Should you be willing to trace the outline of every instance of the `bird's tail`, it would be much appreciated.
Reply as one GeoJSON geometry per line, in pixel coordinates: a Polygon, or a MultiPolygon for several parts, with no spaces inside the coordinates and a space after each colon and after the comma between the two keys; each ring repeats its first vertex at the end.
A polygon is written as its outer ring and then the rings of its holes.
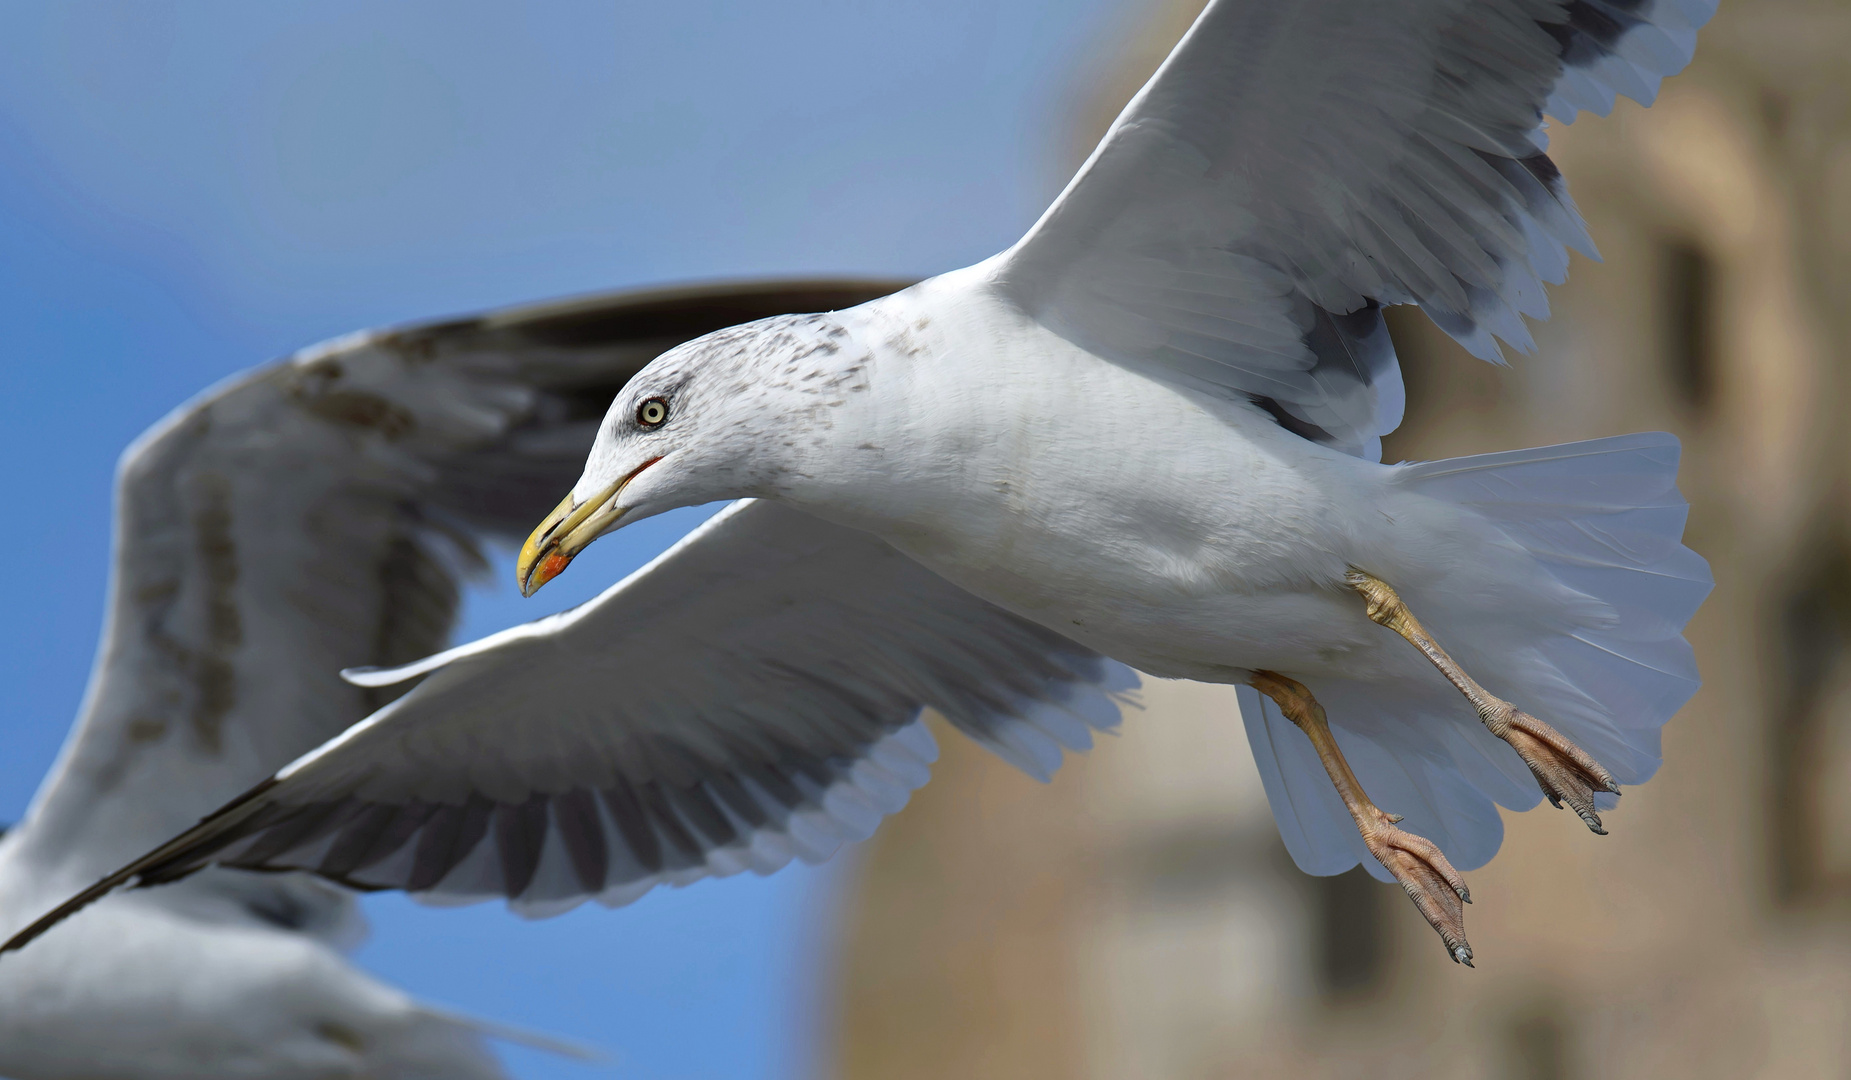
{"type": "MultiPolygon", "coordinates": [[[[1405,584],[1383,574],[1427,628],[1486,688],[1552,725],[1606,766],[1623,785],[1648,780],[1660,762],[1659,729],[1698,689],[1698,674],[1682,629],[1713,585],[1707,562],[1680,543],[1688,507],[1674,485],[1680,445],[1672,434],[1645,433],[1564,445],[1401,466],[1393,481],[1418,513],[1423,506],[1468,525],[1474,540],[1405,584]]],[[[1503,839],[1497,804],[1523,811],[1539,802],[1539,789],[1516,753],[1485,730],[1457,692],[1434,676],[1397,681],[1305,680],[1325,706],[1338,742],[1374,803],[1407,819],[1404,827],[1434,840],[1461,869],[1484,864],[1503,839]]],[[[1310,745],[1269,700],[1243,686],[1239,700],[1266,792],[1287,847],[1300,868],[1314,874],[1338,874],[1359,862],[1384,880],[1387,872],[1368,854],[1310,745]]],[[[1597,805],[1611,807],[1615,796],[1600,792],[1597,805]]]]}

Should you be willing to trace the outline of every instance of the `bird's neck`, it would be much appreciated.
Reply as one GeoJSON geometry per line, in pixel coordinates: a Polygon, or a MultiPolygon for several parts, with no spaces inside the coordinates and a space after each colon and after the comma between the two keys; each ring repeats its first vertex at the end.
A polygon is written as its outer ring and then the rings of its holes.
{"type": "Polygon", "coordinates": [[[760,487],[749,494],[775,499],[833,519],[838,509],[869,503],[869,494],[885,490],[894,458],[879,436],[889,404],[873,391],[882,366],[878,339],[867,332],[866,321],[847,312],[810,317],[800,326],[784,329],[758,370],[756,392],[778,398],[777,407],[759,415],[770,417],[767,429],[749,433],[750,440],[762,450],[765,469],[754,478],[760,487]]]}
{"type": "Polygon", "coordinates": [[[789,394],[790,435],[776,440],[779,468],[764,495],[836,522],[892,538],[950,510],[944,500],[969,494],[961,474],[974,464],[964,450],[982,454],[982,447],[957,445],[971,433],[948,419],[964,407],[972,381],[959,367],[960,341],[947,339],[938,313],[946,298],[933,291],[937,279],[896,295],[827,317],[830,349],[805,355],[801,364],[783,364],[782,393],[789,394]]]}

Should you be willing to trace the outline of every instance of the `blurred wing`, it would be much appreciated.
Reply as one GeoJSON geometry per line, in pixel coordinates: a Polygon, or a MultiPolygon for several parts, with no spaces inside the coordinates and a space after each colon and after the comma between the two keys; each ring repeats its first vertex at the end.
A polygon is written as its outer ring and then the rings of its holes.
{"type": "Polygon", "coordinates": [[[1048,776],[1068,749],[1090,747],[1092,730],[1116,725],[1118,697],[1138,684],[1131,670],[958,589],[875,538],[771,503],[747,501],[730,507],[654,562],[582,607],[509,630],[396,671],[353,674],[373,685],[429,674],[416,688],[336,740],[301,759],[181,837],[106,879],[10,943],[15,948],[69,912],[132,878],[146,884],[175,879],[208,864],[261,869],[302,868],[358,888],[394,888],[457,902],[502,896],[524,914],[545,916],[592,897],[611,905],[629,902],[653,886],[825,858],[843,842],[865,837],[925,780],[937,748],[918,715],[927,706],[1031,775],[1048,776]]]}
{"type": "Polygon", "coordinates": [[[1399,370],[1379,307],[1413,302],[1476,356],[1501,361],[1495,337],[1526,351],[1534,345],[1521,316],[1547,317],[1543,283],[1565,280],[1568,248],[1595,253],[1546,147],[1543,113],[1570,123],[1581,109],[1606,114],[1619,93],[1649,105],[1661,80],[1684,67],[1716,0],[1214,0],[1039,223],[996,264],[999,286],[1043,325],[1096,354],[1182,384],[1254,400],[1309,439],[1379,457],[1379,437],[1399,424],[1403,400],[1399,370]]]}
{"type": "Polygon", "coordinates": [[[341,681],[344,666],[404,663],[445,647],[457,612],[460,576],[479,564],[478,543],[503,537],[515,543],[575,480],[607,404],[627,378],[660,352],[698,334],[770,314],[854,305],[900,286],[890,282],[791,282],[617,294],[344,338],[231,380],[174,412],[126,451],[118,475],[114,571],[105,632],[81,718],[15,841],[41,871],[63,868],[88,880],[181,830],[275,769],[362,719],[390,696],[341,681]]]}

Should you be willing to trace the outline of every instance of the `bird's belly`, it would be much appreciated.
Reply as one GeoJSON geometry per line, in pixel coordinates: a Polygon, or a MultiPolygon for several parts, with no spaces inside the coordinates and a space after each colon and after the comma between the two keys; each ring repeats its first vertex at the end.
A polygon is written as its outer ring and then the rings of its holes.
{"type": "MultiPolygon", "coordinates": [[[[1008,485],[982,488],[965,505],[917,525],[880,530],[896,546],[954,583],[997,604],[1155,676],[1238,682],[1254,668],[1308,675],[1373,667],[1385,633],[1367,620],[1361,599],[1341,584],[1350,561],[1341,505],[1265,464],[1247,461],[1237,445],[1218,460],[1205,454],[1141,473],[1125,470],[1122,457],[1063,470],[1081,483],[1017,473],[1008,485]]],[[[1218,433],[1224,445],[1238,442],[1224,429],[1218,433]]]]}
{"type": "Polygon", "coordinates": [[[974,565],[960,560],[950,565],[915,553],[918,559],[963,588],[1100,652],[1155,676],[1214,682],[1241,682],[1250,670],[1274,670],[1302,676],[1337,674],[1354,677],[1380,667],[1400,669],[1396,655],[1383,656],[1384,632],[1367,620],[1361,599],[1339,585],[1340,573],[1325,583],[1247,591],[1184,575],[1166,577],[1149,573],[1139,560],[1095,560],[1087,580],[1077,581],[1060,574],[1042,574],[1034,559],[974,565]]]}

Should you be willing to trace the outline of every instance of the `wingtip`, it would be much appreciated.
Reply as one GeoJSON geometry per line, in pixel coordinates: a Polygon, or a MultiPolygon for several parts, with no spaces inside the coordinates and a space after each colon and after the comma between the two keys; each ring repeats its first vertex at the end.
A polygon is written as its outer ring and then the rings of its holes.
{"type": "Polygon", "coordinates": [[[0,956],[21,950],[63,921],[75,915],[118,888],[134,884],[134,877],[119,877],[112,875],[72,897],[38,918],[0,944],[0,956]]]}
{"type": "Polygon", "coordinates": [[[178,880],[203,867],[203,862],[188,866],[175,866],[174,857],[198,845],[202,837],[210,839],[216,826],[228,819],[241,820],[260,807],[259,798],[279,781],[274,777],[262,781],[203,820],[200,824],[149,854],[108,875],[38,918],[0,945],[0,955],[22,949],[57,925],[120,888],[159,884],[178,880]]]}

